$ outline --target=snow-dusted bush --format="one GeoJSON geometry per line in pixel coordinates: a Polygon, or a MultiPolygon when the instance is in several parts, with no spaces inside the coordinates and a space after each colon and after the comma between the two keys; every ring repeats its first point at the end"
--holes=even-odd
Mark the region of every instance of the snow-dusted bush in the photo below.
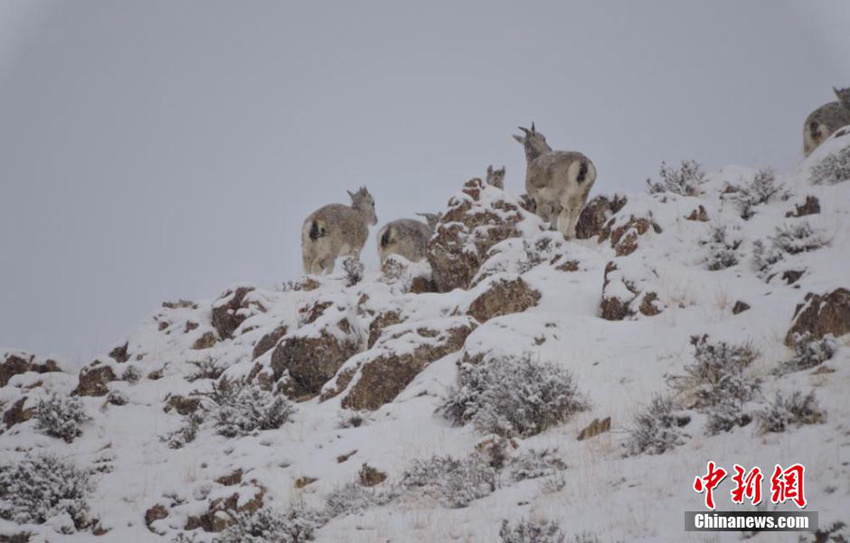
{"type": "Polygon", "coordinates": [[[197,539],[197,534],[192,532],[191,536],[187,536],[184,532],[180,532],[171,538],[170,543],[199,543],[197,539]]]}
{"type": "Polygon", "coordinates": [[[241,513],[235,515],[236,522],[230,526],[219,536],[212,541],[216,543],[301,543],[313,540],[313,533],[322,524],[317,519],[315,513],[301,509],[294,508],[284,513],[277,513],[268,508],[263,508],[253,514],[241,513]]]}
{"type": "Polygon", "coordinates": [[[213,385],[213,390],[209,397],[215,404],[211,416],[218,433],[226,437],[244,436],[259,430],[277,429],[290,419],[296,408],[286,397],[268,392],[255,383],[245,383],[234,381],[223,380],[213,385]]]}
{"type": "Polygon", "coordinates": [[[575,413],[586,408],[588,404],[578,393],[571,374],[568,370],[549,362],[537,362],[527,354],[520,358],[508,357],[496,358],[480,364],[464,364],[459,371],[457,385],[450,389],[445,400],[438,409],[457,426],[471,422],[479,432],[507,437],[535,435],[566,420],[575,413]]]}
{"type": "Polygon", "coordinates": [[[628,436],[624,444],[627,455],[635,455],[643,453],[654,454],[661,454],[684,443],[688,435],[681,429],[690,422],[690,417],[678,410],[673,400],[666,396],[656,395],[651,400],[648,406],[636,414],[634,424],[627,429],[628,436]]]}
{"type": "Polygon", "coordinates": [[[372,507],[386,504],[395,497],[395,493],[391,490],[377,489],[373,487],[367,487],[351,482],[336,488],[327,496],[323,513],[324,517],[329,520],[336,517],[359,512],[372,507]]]}
{"type": "Polygon", "coordinates": [[[363,278],[365,267],[363,263],[358,258],[352,257],[347,257],[343,259],[342,266],[345,273],[347,286],[351,287],[359,283],[363,278]]]}
{"type": "Polygon", "coordinates": [[[795,353],[792,358],[782,363],[776,372],[781,375],[787,373],[813,368],[832,358],[840,346],[831,334],[819,339],[814,338],[809,332],[802,334],[795,334],[794,339],[794,345],[795,353]]]}
{"type": "Polygon", "coordinates": [[[128,365],[124,371],[121,376],[121,380],[122,380],[131,384],[136,384],[142,377],[140,370],[134,365],[128,365]]]}
{"type": "Polygon", "coordinates": [[[748,184],[741,186],[735,196],[735,200],[738,206],[741,218],[748,220],[755,214],[753,208],[759,205],[766,204],[781,192],[783,185],[777,185],[774,172],[769,169],[758,171],[753,180],[748,184]]]}
{"type": "Polygon", "coordinates": [[[193,412],[183,417],[183,422],[180,428],[164,436],[160,437],[160,440],[166,443],[169,448],[174,449],[179,449],[196,439],[200,426],[204,421],[202,412],[193,412]]]}
{"type": "Polygon", "coordinates": [[[768,237],[766,242],[761,240],[755,241],[753,251],[756,268],[762,278],[768,278],[771,274],[773,266],[782,260],[788,255],[794,255],[815,250],[825,245],[826,241],[819,232],[813,229],[809,223],[804,221],[788,225],[782,225],[776,228],[774,235],[768,237]]]}
{"type": "Polygon", "coordinates": [[[850,146],[848,146],[826,157],[813,167],[811,171],[811,182],[815,184],[835,184],[850,180],[850,146]]]}
{"type": "Polygon", "coordinates": [[[550,476],[554,475],[563,470],[567,469],[567,465],[561,457],[557,455],[557,449],[553,450],[548,449],[536,450],[532,449],[524,452],[512,458],[508,464],[508,469],[512,480],[518,482],[524,480],[550,476]]]}
{"type": "Polygon", "coordinates": [[[684,196],[698,196],[701,192],[701,186],[704,181],[705,175],[701,168],[700,164],[693,160],[686,160],[681,163],[680,168],[669,167],[663,162],[659,174],[661,180],[654,183],[651,179],[647,179],[648,190],[650,194],[670,192],[676,194],[684,196]]]}
{"type": "Polygon", "coordinates": [[[788,394],[777,391],[773,401],[756,413],[757,427],[759,433],[780,433],[786,431],[789,427],[810,424],[815,424],[823,422],[825,417],[818,404],[813,391],[805,395],[798,391],[788,394]]]}
{"type": "Polygon", "coordinates": [[[539,520],[528,518],[524,518],[512,523],[503,519],[499,534],[502,543],[565,543],[567,539],[558,522],[553,521],[539,520]]]}
{"type": "Polygon", "coordinates": [[[462,459],[456,459],[452,457],[434,456],[426,460],[416,460],[404,474],[401,481],[401,486],[406,489],[418,488],[423,489],[425,493],[439,500],[443,505],[453,508],[462,508],[467,506],[473,501],[491,494],[496,488],[496,471],[482,455],[474,454],[462,459]]]}
{"type": "Polygon", "coordinates": [[[706,258],[707,268],[712,271],[716,271],[728,268],[736,265],[739,261],[739,248],[742,243],[740,239],[731,239],[727,234],[727,230],[725,226],[717,226],[712,228],[709,238],[702,240],[701,244],[706,247],[707,253],[706,258]]]}
{"type": "Polygon", "coordinates": [[[694,347],[694,363],[685,366],[685,375],[674,378],[671,385],[679,392],[693,398],[693,407],[708,415],[707,431],[711,434],[729,430],[736,426],[742,426],[751,422],[751,417],[743,411],[744,404],[752,399],[759,386],[759,381],[746,373],[747,367],[760,355],[750,344],[732,345],[722,342],[712,343],[705,335],[691,337],[691,343],[694,347]]]}
{"type": "Polygon", "coordinates": [[[75,529],[83,529],[90,525],[88,499],[94,488],[94,482],[88,472],[78,468],[74,464],[50,455],[27,457],[14,464],[0,463],[0,517],[20,524],[30,523],[41,524],[58,517],[70,518],[75,529]]]}
{"type": "Polygon", "coordinates": [[[186,377],[187,381],[193,382],[200,379],[218,379],[222,374],[225,368],[219,365],[218,362],[209,357],[199,361],[189,361],[189,364],[195,367],[195,371],[186,377]]]}
{"type": "Polygon", "coordinates": [[[36,429],[50,436],[60,438],[69,443],[82,434],[82,425],[91,420],[86,414],[83,405],[77,397],[64,397],[53,393],[38,403],[35,412],[36,429]]]}

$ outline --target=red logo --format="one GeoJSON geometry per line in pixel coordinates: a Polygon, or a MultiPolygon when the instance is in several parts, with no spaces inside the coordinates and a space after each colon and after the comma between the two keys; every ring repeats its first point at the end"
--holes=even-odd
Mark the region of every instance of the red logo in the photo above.
{"type": "MultiPolygon", "coordinates": [[[[804,483],[805,470],[804,466],[798,463],[784,469],[780,465],[776,465],[770,480],[770,501],[774,504],[782,504],[789,500],[802,509],[806,507],[807,503],[805,496],[804,483]]],[[[741,465],[734,464],[733,469],[735,473],[731,478],[735,485],[731,492],[732,503],[743,504],[746,498],[753,507],[762,502],[762,487],[764,476],[760,467],[754,467],[749,471],[741,465]]],[[[723,468],[718,466],[712,461],[708,461],[706,475],[696,477],[693,484],[693,488],[697,493],[704,494],[705,507],[714,511],[715,505],[714,492],[726,478],[728,472],[723,468]]]]}

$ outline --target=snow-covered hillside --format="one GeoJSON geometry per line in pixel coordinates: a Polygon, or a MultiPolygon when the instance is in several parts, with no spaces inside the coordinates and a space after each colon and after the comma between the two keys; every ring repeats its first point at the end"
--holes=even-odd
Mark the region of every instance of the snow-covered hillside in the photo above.
{"type": "MultiPolygon", "coordinates": [[[[318,541],[499,541],[503,520],[535,522],[557,522],[569,541],[736,541],[740,534],[684,534],[683,512],[702,508],[703,498],[690,487],[711,460],[730,470],[734,463],[771,472],[774,465],[805,464],[808,510],[819,511],[821,528],[850,522],[850,196],[850,134],[839,132],[792,171],[774,174],[734,166],[703,176],[690,165],[669,169],[642,194],[599,196],[588,204],[579,225],[579,239],[566,241],[523,207],[520,197],[471,179],[450,201],[429,248],[429,262],[412,264],[395,259],[360,276],[353,264],[331,276],[308,277],[270,289],[236,284],[215,300],[169,302],[78,375],[63,371],[64,363],[10,350],[0,361],[0,541],[29,532],[32,541],[301,541],[310,534],[318,541]]],[[[727,485],[717,491],[718,509],[748,509],[731,503],[727,485]]],[[[800,534],[754,534],[756,541],[796,541],[800,534]]]]}

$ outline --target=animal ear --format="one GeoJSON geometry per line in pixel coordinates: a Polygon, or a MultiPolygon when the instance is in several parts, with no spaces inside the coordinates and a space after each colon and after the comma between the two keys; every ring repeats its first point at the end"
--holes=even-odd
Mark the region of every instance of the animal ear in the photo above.
{"type": "Polygon", "coordinates": [[[513,138],[520,143],[524,145],[525,143],[525,138],[521,136],[517,135],[512,135],[513,138]]]}
{"type": "Polygon", "coordinates": [[[493,169],[492,165],[488,165],[487,171],[488,175],[493,173],[493,169]]]}
{"type": "Polygon", "coordinates": [[[355,195],[355,193],[351,193],[353,192],[347,190],[347,192],[351,199],[354,199],[355,195]]]}

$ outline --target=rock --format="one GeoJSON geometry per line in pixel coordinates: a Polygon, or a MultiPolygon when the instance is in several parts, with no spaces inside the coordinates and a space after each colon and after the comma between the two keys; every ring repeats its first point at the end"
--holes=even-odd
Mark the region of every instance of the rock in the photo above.
{"type": "Polygon", "coordinates": [[[25,396],[15,402],[3,415],[3,422],[7,428],[31,419],[34,414],[34,409],[31,408],[27,409],[23,408],[27,401],[27,397],[25,396]]]}
{"type": "Polygon", "coordinates": [[[814,196],[807,196],[803,204],[796,205],[794,211],[789,211],[786,213],[786,217],[800,217],[815,214],[819,214],[821,211],[819,200],[814,196]]]}
{"type": "Polygon", "coordinates": [[[227,475],[215,479],[216,482],[224,486],[232,486],[242,483],[243,471],[240,467],[233,472],[227,475]]]}
{"type": "Polygon", "coordinates": [[[331,382],[327,383],[323,388],[320,395],[320,402],[323,402],[335,397],[345,390],[351,382],[359,369],[359,366],[351,368],[346,368],[340,371],[331,382]]]}
{"type": "Polygon", "coordinates": [[[109,356],[114,359],[118,363],[123,363],[129,361],[128,347],[130,343],[126,342],[122,345],[116,347],[110,351],[109,356]]]}
{"type": "Polygon", "coordinates": [[[603,420],[595,419],[577,435],[577,440],[580,441],[592,438],[602,433],[609,432],[611,425],[611,417],[607,417],[603,420]]]}
{"type": "Polygon", "coordinates": [[[164,505],[157,504],[147,510],[144,517],[145,523],[149,530],[153,532],[154,531],[151,525],[158,520],[160,520],[168,517],[169,515],[168,511],[164,505]]]}
{"type": "Polygon", "coordinates": [[[805,273],[805,270],[785,270],[782,275],[781,278],[789,285],[796,283],[805,273]]]}
{"type": "Polygon", "coordinates": [[[245,296],[255,289],[252,287],[239,287],[235,289],[228,290],[213,304],[212,315],[212,324],[221,339],[231,338],[233,333],[244,320],[247,317],[239,310],[247,308],[245,301],[245,296]]]}
{"type": "Polygon", "coordinates": [[[807,293],[803,302],[796,307],[791,326],[786,335],[785,342],[789,347],[793,347],[796,334],[804,335],[809,334],[814,339],[820,339],[829,333],[837,338],[850,332],[850,290],[843,288],[839,288],[829,293],[823,294],[807,293]]]}
{"type": "Polygon", "coordinates": [[[324,315],[326,310],[332,306],[333,306],[333,302],[327,300],[323,301],[319,300],[311,305],[305,306],[299,310],[300,317],[299,321],[301,326],[313,323],[324,315]]]}
{"type": "Polygon", "coordinates": [[[519,313],[537,305],[541,297],[540,293],[531,287],[520,277],[509,279],[500,277],[487,283],[486,288],[469,306],[467,313],[482,323],[492,318],[513,313],[519,313]]]}
{"type": "Polygon", "coordinates": [[[300,489],[305,487],[319,480],[315,478],[305,476],[301,476],[295,481],[294,485],[296,489],[300,489]]]}
{"type": "Polygon", "coordinates": [[[419,373],[432,362],[461,349],[466,338],[476,326],[473,320],[468,317],[453,317],[446,319],[441,319],[439,323],[431,321],[396,325],[392,331],[388,330],[372,350],[364,354],[358,371],[359,375],[341,403],[344,408],[359,410],[376,410],[381,406],[394,400],[419,373]]]}
{"type": "Polygon", "coordinates": [[[176,394],[174,394],[169,396],[163,409],[167,413],[173,410],[179,414],[185,416],[193,413],[200,407],[201,399],[197,397],[188,397],[176,394]]]}
{"type": "Polygon", "coordinates": [[[595,197],[586,204],[582,210],[578,221],[576,225],[576,235],[577,239],[588,239],[601,234],[604,225],[613,215],[617,213],[625,206],[628,201],[626,197],[615,194],[611,197],[603,195],[599,195],[595,197]]]}
{"type": "Polygon", "coordinates": [[[365,463],[364,462],[359,473],[359,481],[361,486],[372,487],[381,483],[387,479],[387,474],[376,469],[365,463]]]}
{"type": "Polygon", "coordinates": [[[698,208],[692,211],[691,214],[686,217],[686,220],[696,221],[701,222],[705,222],[709,221],[708,215],[703,205],[699,205],[698,208]]]}
{"type": "Polygon", "coordinates": [[[403,292],[419,293],[436,292],[436,285],[432,278],[432,272],[429,263],[424,259],[418,262],[411,262],[400,255],[390,255],[383,263],[381,267],[382,279],[386,283],[394,285],[403,292]]]}
{"type": "Polygon", "coordinates": [[[129,399],[126,394],[122,391],[115,390],[111,391],[107,394],[106,400],[109,404],[117,406],[123,406],[129,404],[129,399]]]}
{"type": "Polygon", "coordinates": [[[348,453],[340,455],[336,458],[337,463],[343,463],[349,460],[352,456],[358,452],[357,448],[353,450],[348,453]]]}
{"type": "Polygon", "coordinates": [[[542,231],[542,222],[521,208],[518,201],[510,198],[501,190],[486,185],[476,177],[465,184],[462,193],[451,199],[428,245],[427,258],[431,267],[434,284],[439,292],[447,292],[457,288],[467,289],[492,246],[506,239],[520,236],[518,225],[522,220],[532,219],[542,231]]]}
{"type": "Polygon", "coordinates": [[[370,349],[374,346],[383,331],[386,327],[401,323],[403,320],[397,310],[388,310],[378,314],[371,322],[369,328],[369,334],[367,348],[370,349]]]}
{"type": "Polygon", "coordinates": [[[206,332],[192,344],[192,349],[197,350],[201,350],[210,348],[215,345],[216,341],[216,337],[214,333],[210,331],[206,332]]]}
{"type": "Polygon", "coordinates": [[[198,305],[191,301],[181,299],[176,302],[163,302],[161,307],[168,309],[198,309],[198,305]]]}
{"type": "Polygon", "coordinates": [[[236,492],[224,498],[217,498],[211,501],[206,512],[198,516],[189,516],[183,530],[193,530],[200,528],[207,532],[221,532],[235,522],[233,515],[237,513],[252,515],[263,506],[266,489],[252,481],[252,485],[244,485],[240,487],[240,491],[248,490],[254,493],[253,497],[249,499],[240,498],[240,492],[236,492]]]}
{"type": "Polygon", "coordinates": [[[657,233],[661,233],[661,227],[655,223],[649,218],[631,216],[626,220],[616,217],[610,219],[603,229],[599,237],[599,244],[610,239],[610,245],[615,251],[617,256],[625,256],[634,252],[637,248],[639,236],[646,234],[651,229],[657,233]]]}
{"type": "Polygon", "coordinates": [[[285,336],[288,330],[287,325],[279,325],[277,328],[265,335],[258,341],[254,347],[252,354],[252,359],[258,358],[277,345],[281,338],[285,336]]]}
{"type": "Polygon", "coordinates": [[[19,353],[5,353],[3,360],[0,364],[0,388],[5,387],[13,376],[29,372],[43,373],[56,372],[62,371],[55,360],[48,359],[40,363],[34,355],[19,353]]]}
{"type": "Polygon", "coordinates": [[[751,307],[750,305],[742,301],[738,300],[733,307],[732,312],[735,315],[739,314],[750,309],[751,307]]]}
{"type": "Polygon", "coordinates": [[[111,366],[104,364],[97,359],[91,364],[83,368],[80,372],[78,385],[71,395],[80,396],[105,396],[109,391],[107,383],[118,380],[111,366]]]}
{"type": "Polygon", "coordinates": [[[640,270],[629,266],[629,277],[613,262],[609,262],[606,266],[604,277],[602,299],[600,303],[600,316],[607,320],[617,321],[636,316],[640,314],[647,316],[654,316],[660,314],[665,307],[658,297],[647,277],[653,275],[647,270],[640,270]]]}
{"type": "Polygon", "coordinates": [[[313,396],[320,393],[322,388],[348,359],[360,351],[360,339],[353,329],[345,313],[341,313],[342,318],[338,320],[330,319],[316,332],[314,327],[288,335],[274,350],[271,357],[271,366],[274,372],[275,381],[279,379],[287,372],[289,378],[283,390],[290,398],[299,398],[313,396]]]}

